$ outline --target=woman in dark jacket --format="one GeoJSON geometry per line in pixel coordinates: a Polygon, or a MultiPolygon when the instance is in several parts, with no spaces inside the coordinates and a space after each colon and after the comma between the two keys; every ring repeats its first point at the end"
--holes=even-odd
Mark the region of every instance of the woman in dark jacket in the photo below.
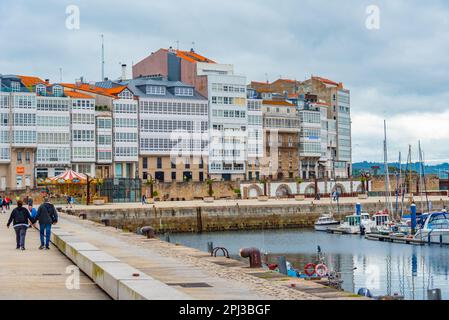
{"type": "Polygon", "coordinates": [[[26,232],[31,223],[33,225],[33,220],[29,212],[23,205],[22,201],[20,199],[17,203],[17,207],[12,211],[10,217],[7,224],[8,229],[12,223],[16,233],[16,242],[17,244],[16,249],[25,250],[25,242],[26,232]]]}

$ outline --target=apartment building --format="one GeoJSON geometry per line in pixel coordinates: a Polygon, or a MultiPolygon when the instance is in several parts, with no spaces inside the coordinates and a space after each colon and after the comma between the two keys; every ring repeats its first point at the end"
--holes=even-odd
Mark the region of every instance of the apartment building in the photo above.
{"type": "Polygon", "coordinates": [[[262,176],[268,177],[273,180],[293,179],[298,176],[299,168],[299,157],[300,125],[300,116],[298,113],[297,106],[287,101],[263,100],[263,126],[265,137],[265,169],[262,176]]]}
{"type": "Polygon", "coordinates": [[[36,124],[36,94],[30,92],[22,81],[21,77],[13,75],[4,75],[0,77],[0,192],[8,188],[21,190],[34,185],[34,163],[37,145],[36,124]]]}
{"type": "Polygon", "coordinates": [[[96,109],[95,113],[96,121],[96,168],[95,172],[96,176],[104,178],[134,178],[138,177],[138,116],[137,112],[138,106],[138,102],[134,95],[126,86],[115,81],[106,80],[99,82],[84,83],[81,81],[77,81],[73,84],[66,83],[62,85],[67,89],[91,95],[95,99],[96,109]]]}
{"type": "Polygon", "coordinates": [[[301,81],[285,79],[279,79],[271,83],[252,81],[249,87],[257,92],[258,97],[273,101],[288,101],[297,105],[300,122],[299,157],[299,171],[298,176],[304,179],[310,179],[314,177],[323,178],[346,178],[351,176],[351,164],[352,158],[350,108],[350,91],[345,89],[342,83],[338,83],[328,79],[312,76],[309,80],[301,81]]]}
{"type": "Polygon", "coordinates": [[[171,81],[180,81],[193,86],[202,95],[208,98],[209,106],[209,155],[208,172],[212,178],[222,180],[246,179],[246,170],[247,154],[246,149],[248,120],[246,94],[246,76],[235,74],[233,65],[227,64],[220,64],[197,53],[192,49],[188,51],[170,49],[161,49],[147,57],[133,66],[133,76],[148,76],[159,74],[164,76],[171,81]]]}
{"type": "Polygon", "coordinates": [[[139,154],[139,178],[146,180],[151,178],[163,182],[204,181],[207,176],[208,142],[208,100],[197,92],[193,86],[185,84],[179,81],[169,81],[166,77],[158,76],[142,77],[124,82],[138,99],[139,137],[140,141],[139,154]]]}
{"type": "Polygon", "coordinates": [[[82,93],[69,90],[65,90],[65,95],[71,99],[71,119],[70,123],[71,129],[71,166],[73,170],[90,176],[96,176],[96,169],[95,165],[96,161],[96,135],[95,100],[92,96],[82,93]]]}
{"type": "Polygon", "coordinates": [[[323,101],[329,106],[327,117],[331,127],[335,126],[336,135],[335,140],[331,140],[334,147],[331,147],[331,153],[330,158],[332,163],[331,178],[343,178],[350,177],[352,173],[352,143],[351,139],[350,100],[350,91],[344,88],[343,83],[339,83],[322,77],[312,76],[311,78],[301,83],[298,87],[298,92],[303,94],[308,93],[316,94],[319,100],[323,101]]]}
{"type": "Polygon", "coordinates": [[[250,181],[254,179],[259,180],[261,177],[261,171],[265,162],[264,153],[264,142],[263,119],[262,103],[263,99],[258,98],[257,92],[253,89],[247,89],[247,99],[248,117],[247,138],[248,136],[247,145],[247,177],[250,181]]]}

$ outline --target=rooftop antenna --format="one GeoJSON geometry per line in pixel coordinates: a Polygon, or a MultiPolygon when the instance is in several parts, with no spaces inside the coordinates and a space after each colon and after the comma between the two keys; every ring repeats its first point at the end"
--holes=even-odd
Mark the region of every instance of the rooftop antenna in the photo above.
{"type": "Polygon", "coordinates": [[[191,50],[194,51],[195,43],[193,40],[191,44],[192,44],[192,46],[191,50]]]}
{"type": "Polygon", "coordinates": [[[62,83],[62,77],[63,71],[62,67],[59,68],[60,76],[60,83],[62,83]]]}
{"type": "Polygon", "coordinates": [[[176,46],[178,52],[179,50],[179,40],[174,41],[176,42],[176,46]]]}
{"type": "Polygon", "coordinates": [[[104,73],[104,63],[105,65],[104,58],[104,36],[105,35],[101,34],[101,39],[102,45],[101,50],[102,48],[101,65],[101,81],[103,81],[105,76],[104,73]]]}

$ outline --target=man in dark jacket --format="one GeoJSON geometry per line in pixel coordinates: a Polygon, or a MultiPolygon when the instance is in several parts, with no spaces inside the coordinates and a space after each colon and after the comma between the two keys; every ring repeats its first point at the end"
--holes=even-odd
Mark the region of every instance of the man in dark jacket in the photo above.
{"type": "Polygon", "coordinates": [[[45,249],[49,250],[50,249],[49,245],[51,232],[51,225],[58,223],[58,215],[54,205],[50,203],[48,198],[44,198],[44,203],[40,205],[38,209],[37,214],[34,221],[39,221],[40,236],[40,240],[41,244],[39,248],[40,250],[45,249]],[[44,242],[45,239],[45,244],[44,242]]]}
{"type": "Polygon", "coordinates": [[[19,200],[17,204],[17,207],[13,210],[7,223],[8,229],[12,223],[16,233],[16,242],[17,244],[16,249],[25,250],[25,241],[26,233],[28,226],[34,222],[28,210],[23,207],[23,203],[19,200]]]}

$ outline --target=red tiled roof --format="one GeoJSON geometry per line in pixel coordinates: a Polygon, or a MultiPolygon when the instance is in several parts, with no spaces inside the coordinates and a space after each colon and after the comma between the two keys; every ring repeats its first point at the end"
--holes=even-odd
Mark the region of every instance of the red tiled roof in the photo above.
{"type": "Polygon", "coordinates": [[[283,82],[292,83],[296,83],[299,81],[288,79],[281,79],[281,78],[275,81],[276,82],[283,82]]]}
{"type": "Polygon", "coordinates": [[[312,77],[314,79],[327,84],[338,86],[340,84],[338,83],[337,83],[331,80],[325,78],[319,77],[314,77],[316,76],[312,77]]]}
{"type": "MultiPolygon", "coordinates": [[[[216,62],[201,55],[193,51],[186,51],[178,50],[174,50],[174,51],[178,57],[190,62],[195,63],[199,62],[212,63],[216,63],[216,62]]],[[[163,49],[161,50],[168,51],[168,49],[167,49],[163,49]]]]}
{"type": "Polygon", "coordinates": [[[120,86],[109,89],[107,89],[95,86],[92,87],[90,84],[83,83],[78,85],[74,84],[66,83],[61,83],[62,86],[70,89],[84,91],[96,94],[112,97],[116,97],[118,93],[119,93],[124,90],[127,86],[120,86]]]}
{"type": "Polygon", "coordinates": [[[40,78],[38,77],[28,76],[24,76],[18,75],[24,85],[29,88],[41,83],[46,85],[46,82],[40,78]]]}
{"type": "Polygon", "coordinates": [[[94,99],[94,97],[87,94],[81,93],[83,92],[72,91],[66,90],[64,93],[67,97],[83,99],[94,99]]]}
{"type": "Polygon", "coordinates": [[[263,100],[263,105],[271,105],[288,106],[293,106],[295,105],[291,103],[286,101],[281,101],[267,100],[263,100]]]}
{"type": "Polygon", "coordinates": [[[267,85],[268,85],[270,84],[266,82],[252,81],[251,80],[251,84],[267,85]]]}

